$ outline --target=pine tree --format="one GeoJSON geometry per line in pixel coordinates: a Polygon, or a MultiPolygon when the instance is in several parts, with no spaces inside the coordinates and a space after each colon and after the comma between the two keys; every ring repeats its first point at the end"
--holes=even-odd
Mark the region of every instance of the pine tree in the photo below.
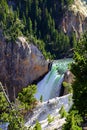
{"type": "Polygon", "coordinates": [[[71,70],[72,72],[75,76],[75,80],[72,87],[73,87],[73,96],[74,102],[76,107],[83,116],[86,116],[87,112],[87,35],[85,34],[78,44],[77,48],[75,49],[74,56],[74,63],[72,63],[71,70]]]}
{"type": "Polygon", "coordinates": [[[28,18],[28,29],[30,34],[34,33],[33,32],[32,27],[32,22],[30,18],[28,18]]]}

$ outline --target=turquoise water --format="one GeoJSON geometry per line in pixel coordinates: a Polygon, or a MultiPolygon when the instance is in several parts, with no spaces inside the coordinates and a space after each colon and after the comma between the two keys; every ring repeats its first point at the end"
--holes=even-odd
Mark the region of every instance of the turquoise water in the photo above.
{"type": "Polygon", "coordinates": [[[72,59],[64,59],[60,60],[54,61],[52,66],[51,71],[49,71],[47,75],[37,84],[37,92],[35,96],[39,101],[40,98],[42,94],[43,100],[44,101],[46,101],[52,98],[57,97],[59,96],[61,87],[61,84],[63,80],[64,76],[64,74],[68,68],[69,63],[73,62],[72,61],[72,59]]]}

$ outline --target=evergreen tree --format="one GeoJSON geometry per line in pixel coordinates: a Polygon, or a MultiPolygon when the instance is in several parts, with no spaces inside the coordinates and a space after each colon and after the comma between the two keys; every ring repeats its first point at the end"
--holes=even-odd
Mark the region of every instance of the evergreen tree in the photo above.
{"type": "Polygon", "coordinates": [[[30,18],[28,18],[28,30],[31,35],[33,33],[32,26],[32,22],[30,18]]]}
{"type": "Polygon", "coordinates": [[[36,85],[32,85],[30,86],[26,87],[28,88],[24,88],[22,92],[18,94],[18,98],[21,102],[23,105],[24,103],[25,109],[32,109],[36,100],[34,96],[34,95],[36,92],[36,85]]]}
{"type": "Polygon", "coordinates": [[[78,44],[77,48],[75,49],[74,56],[74,62],[72,63],[71,70],[72,72],[75,76],[75,80],[72,87],[73,87],[73,96],[74,102],[76,107],[83,116],[86,116],[87,114],[87,35],[85,34],[78,44]]]}
{"type": "Polygon", "coordinates": [[[78,111],[76,110],[72,110],[67,117],[66,121],[67,122],[63,125],[62,130],[82,130],[81,125],[82,120],[83,121],[81,116],[80,116],[78,111]]]}
{"type": "Polygon", "coordinates": [[[61,33],[61,31],[58,27],[58,23],[60,23],[61,19],[59,19],[63,16],[64,10],[63,6],[64,7],[66,7],[72,4],[73,0],[62,0],[58,1],[42,0],[19,0],[21,1],[15,0],[10,0],[10,3],[9,0],[1,0],[0,3],[0,25],[2,28],[4,32],[5,36],[8,41],[13,40],[15,40],[18,36],[23,35],[32,35],[38,38],[39,38],[45,42],[45,55],[47,51],[48,52],[49,52],[57,58],[59,58],[63,57],[67,50],[71,49],[75,44],[75,37],[71,38],[71,41],[69,41],[69,38],[64,35],[66,34],[61,33]],[[16,21],[20,21],[20,27],[17,23],[17,27],[14,25],[18,22],[16,21]],[[8,5],[9,2],[9,7],[8,5]],[[14,3],[16,4],[13,4],[14,3]],[[74,42],[71,42],[72,41],[74,42]],[[49,44],[50,43],[52,44],[49,44]]]}
{"type": "Polygon", "coordinates": [[[34,126],[33,130],[42,130],[41,125],[38,121],[37,119],[35,127],[34,126]]]}

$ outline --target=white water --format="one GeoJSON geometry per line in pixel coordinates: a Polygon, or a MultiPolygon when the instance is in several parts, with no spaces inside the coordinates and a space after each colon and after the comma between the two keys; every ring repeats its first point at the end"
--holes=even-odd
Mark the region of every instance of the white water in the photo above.
{"type": "Polygon", "coordinates": [[[42,80],[37,84],[38,88],[37,86],[37,92],[35,96],[39,101],[40,98],[42,94],[43,100],[44,101],[46,101],[52,98],[57,97],[59,96],[61,87],[61,84],[63,80],[64,74],[68,67],[68,64],[73,60],[71,59],[64,59],[62,60],[54,61],[53,65],[52,66],[51,71],[45,76],[43,80],[42,80]]]}

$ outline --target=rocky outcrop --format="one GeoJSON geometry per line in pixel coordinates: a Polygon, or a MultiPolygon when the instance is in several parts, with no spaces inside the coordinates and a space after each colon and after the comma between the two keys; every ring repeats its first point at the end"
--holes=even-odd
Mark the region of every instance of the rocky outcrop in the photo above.
{"type": "MultiPolygon", "coordinates": [[[[63,82],[65,82],[69,84],[72,84],[74,80],[74,76],[71,72],[70,70],[67,70],[65,73],[63,82]]],[[[69,93],[69,91],[67,87],[65,87],[61,86],[64,88],[63,95],[65,95],[69,93]]]]}
{"type": "Polygon", "coordinates": [[[87,31],[87,5],[85,1],[86,0],[80,1],[82,0],[74,0],[74,3],[65,14],[62,20],[61,27],[64,33],[68,34],[70,36],[72,33],[73,31],[75,33],[77,38],[80,38],[81,34],[83,34],[83,32],[87,31]]]}
{"type": "Polygon", "coordinates": [[[38,119],[39,123],[40,122],[42,129],[43,130],[55,130],[53,129],[57,130],[61,130],[62,128],[62,126],[65,122],[65,118],[61,118],[60,113],[59,115],[59,111],[63,105],[67,113],[69,111],[73,103],[72,101],[72,94],[69,94],[61,97],[57,97],[49,100],[50,101],[43,102],[38,104],[35,109],[34,108],[32,114],[28,113],[30,114],[27,114],[25,126],[27,127],[31,126],[33,127],[38,119]],[[53,117],[53,121],[49,123],[48,119],[48,115],[51,115],[49,116],[53,117]],[[71,100],[69,100],[70,98],[71,100]]]}
{"type": "Polygon", "coordinates": [[[71,84],[73,82],[74,76],[70,70],[67,70],[64,75],[64,82],[70,83],[71,84]]]}
{"type": "Polygon", "coordinates": [[[62,96],[68,94],[69,94],[69,88],[67,86],[65,87],[63,83],[67,84],[67,85],[71,85],[72,84],[74,80],[74,76],[70,70],[67,70],[64,75],[63,81],[62,82],[62,86],[60,91],[60,95],[58,96],[62,96]]]}
{"type": "Polygon", "coordinates": [[[22,88],[27,86],[39,78],[43,75],[48,72],[48,63],[45,59],[44,57],[38,49],[38,48],[31,43],[28,44],[24,37],[19,37],[16,41],[16,42],[11,43],[6,43],[6,41],[5,40],[1,40],[0,43],[0,80],[3,84],[3,85],[7,87],[8,92],[10,100],[13,100],[18,93],[19,92],[23,89],[22,88]]]}

